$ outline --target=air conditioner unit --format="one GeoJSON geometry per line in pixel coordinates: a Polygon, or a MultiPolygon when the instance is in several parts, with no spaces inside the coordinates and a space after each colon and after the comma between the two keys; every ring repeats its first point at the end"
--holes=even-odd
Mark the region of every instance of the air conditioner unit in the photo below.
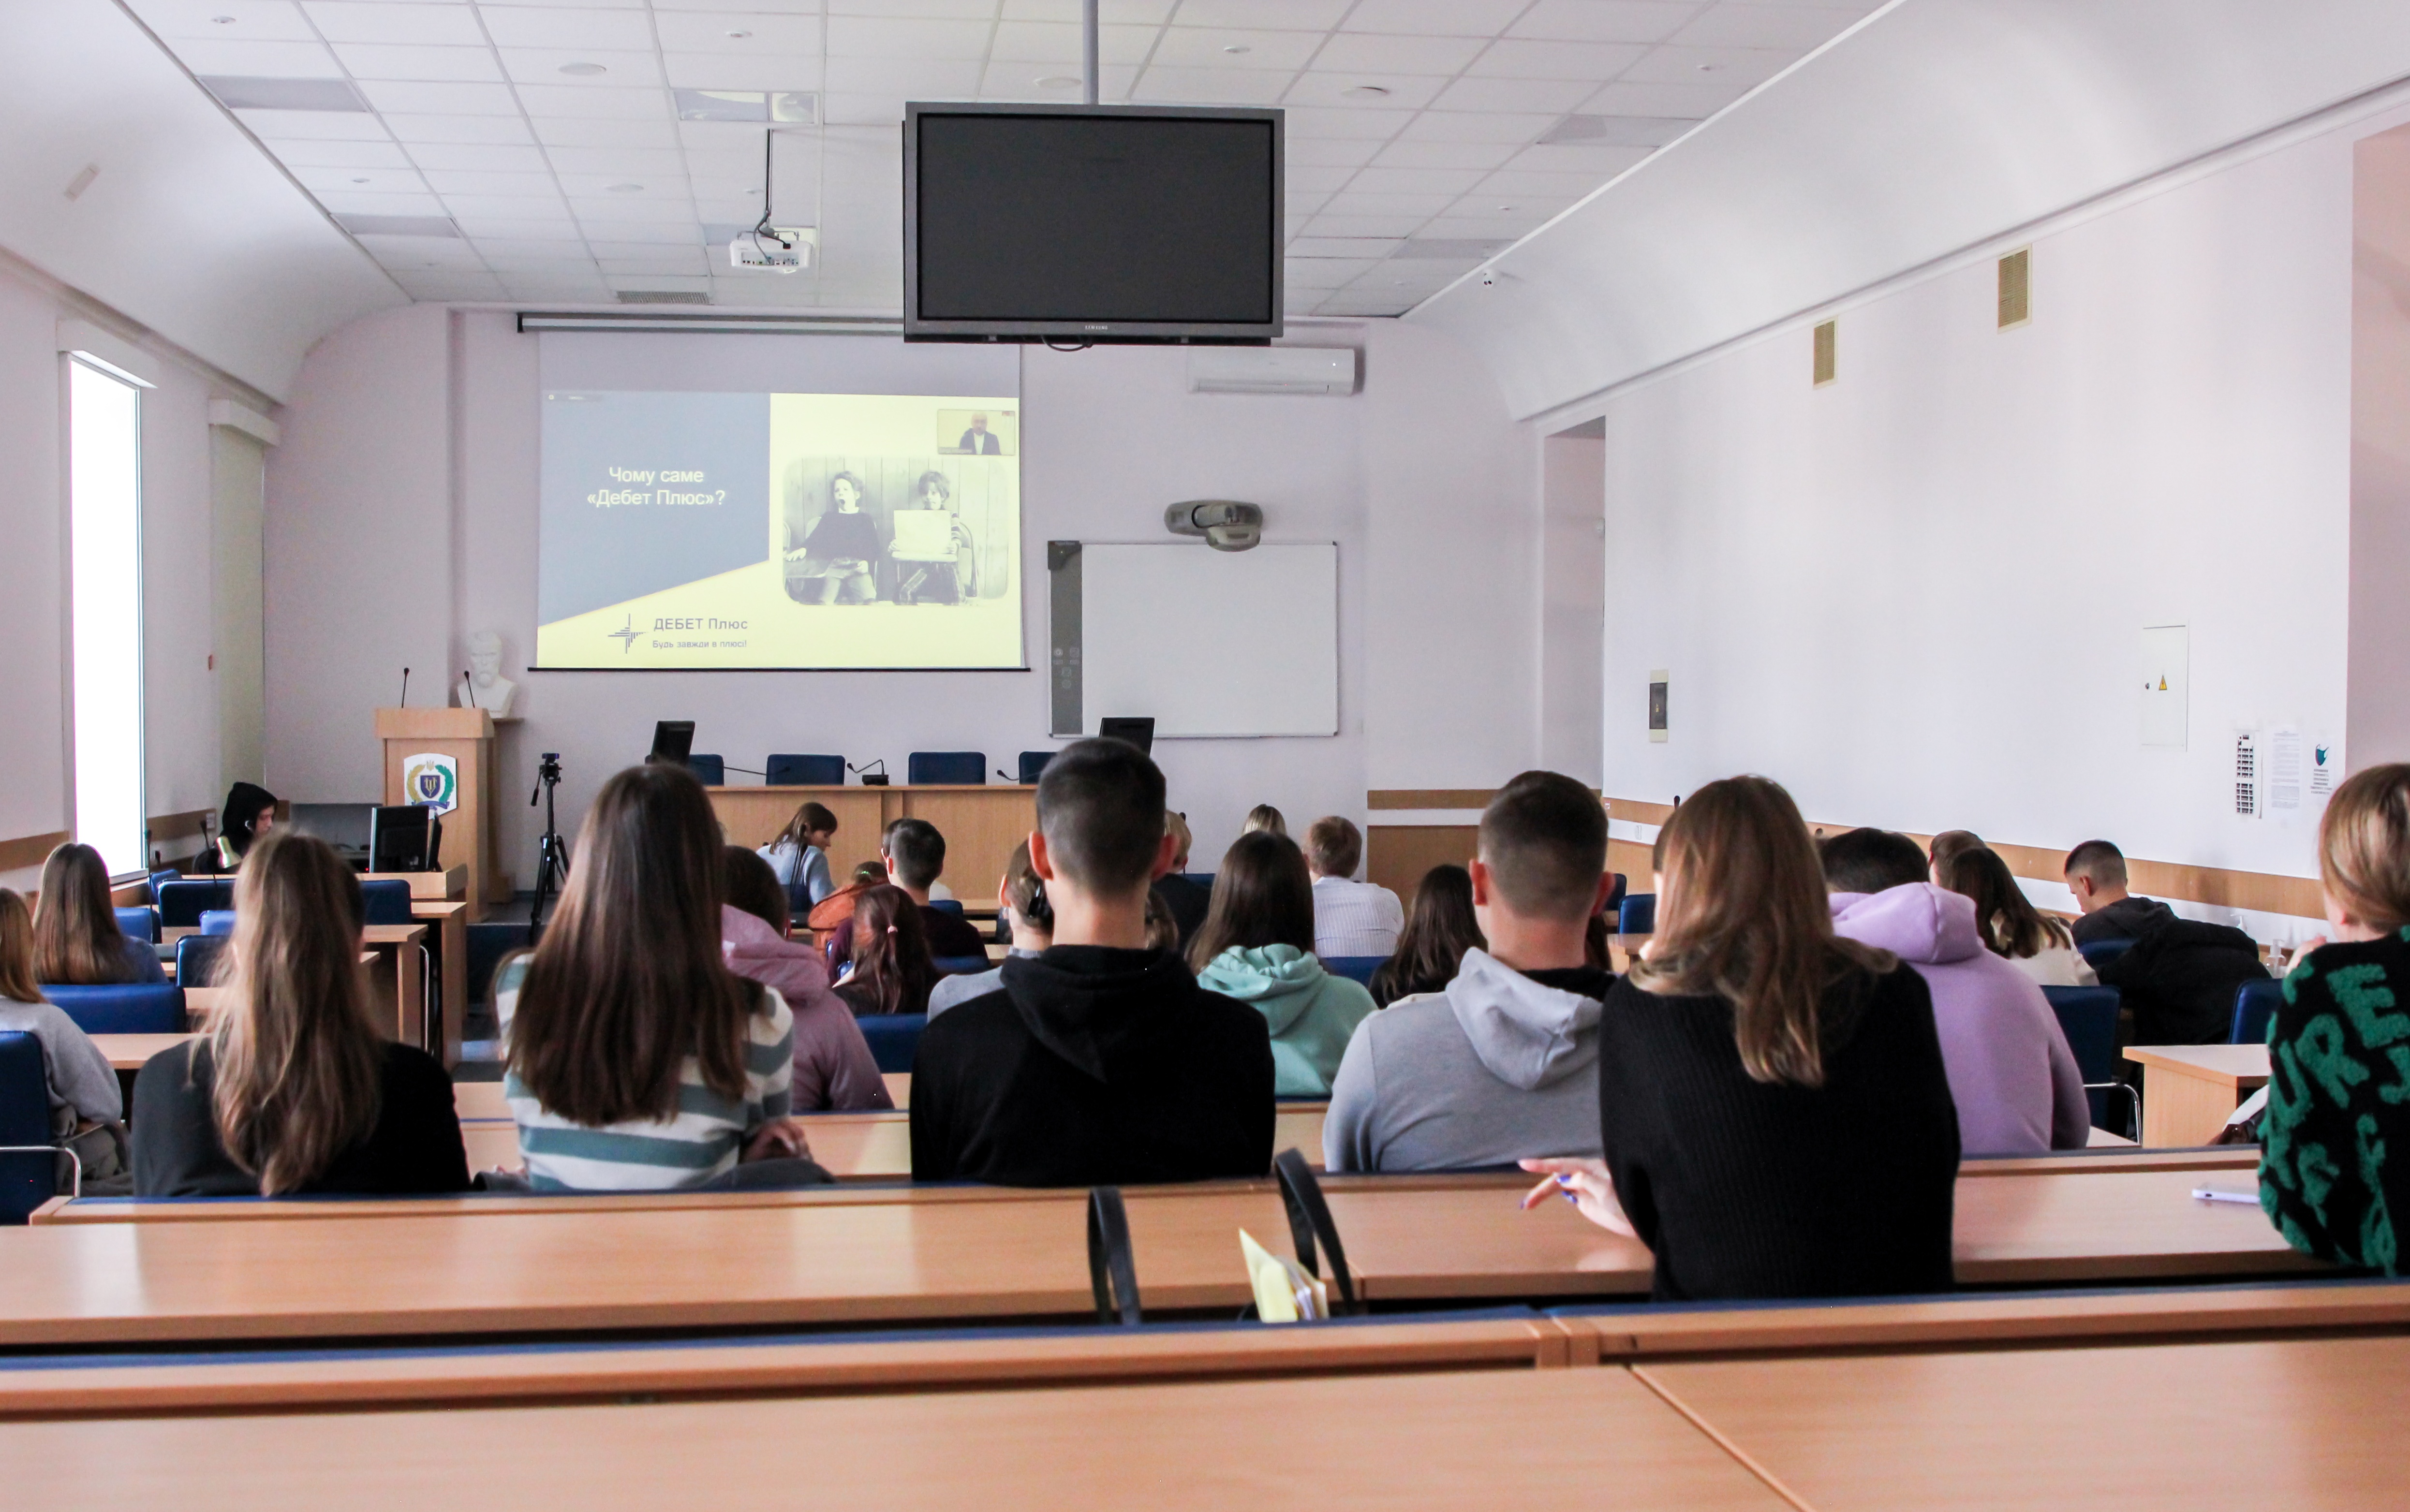
{"type": "Polygon", "coordinates": [[[1190,389],[1195,393],[1344,396],[1357,392],[1359,355],[1354,348],[1192,348],[1189,354],[1190,389]]]}

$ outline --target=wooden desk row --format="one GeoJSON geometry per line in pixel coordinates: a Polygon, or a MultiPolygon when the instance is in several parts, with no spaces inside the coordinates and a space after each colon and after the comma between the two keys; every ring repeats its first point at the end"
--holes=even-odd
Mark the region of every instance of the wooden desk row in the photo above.
{"type": "MultiPolygon", "coordinates": [[[[1501,1369],[1525,1363],[1532,1343],[1498,1327],[1421,1347],[1448,1357],[1386,1373],[865,1393],[773,1395],[789,1390],[774,1378],[725,1400],[657,1400],[655,1376],[681,1368],[674,1351],[621,1359],[616,1387],[635,1394],[505,1409],[385,1406],[70,1417],[60,1411],[0,1423],[0,1454],[27,1506],[173,1505],[187,1512],[339,1505],[364,1512],[471,1503],[647,1509],[676,1499],[739,1500],[782,1479],[808,1483],[814,1501],[917,1511],[975,1506],[1220,1509],[1310,1494],[1338,1505],[1595,1512],[1597,1508],[2282,1507],[2358,1509],[2396,1504],[2398,1404],[2410,1393],[2410,1342],[2392,1335],[1501,1369]]],[[[1340,1334],[1363,1334],[1367,1364],[1412,1350],[1400,1325],[1260,1332],[1266,1349],[1329,1348],[1340,1334]]]]}
{"type": "MultiPolygon", "coordinates": [[[[48,1222],[0,1239],[10,1285],[0,1290],[0,1346],[909,1322],[1079,1315],[1090,1307],[1082,1191],[840,1189],[728,1198],[675,1193],[649,1199],[458,1199],[380,1204],[216,1204],[216,1211],[290,1212],[296,1221],[48,1222]]],[[[2067,1284],[2311,1273],[2322,1268],[2288,1249],[2255,1206],[2196,1202],[2189,1193],[2202,1184],[2250,1189],[2247,1171],[2134,1168],[1962,1176],[1957,1196],[1957,1274],[1963,1285],[2067,1284]]],[[[1330,1179],[1328,1198],[1364,1295],[1379,1303],[1630,1296],[1647,1292],[1652,1261],[1645,1246],[1590,1226],[1561,1202],[1518,1212],[1519,1176],[1330,1179]]],[[[1126,1195],[1140,1290],[1150,1310],[1236,1309],[1250,1296],[1238,1258],[1238,1229],[1277,1245],[1288,1231],[1279,1195],[1269,1181],[1130,1189],[1126,1195]]],[[[138,1204],[67,1204],[92,1212],[138,1204]]]]}

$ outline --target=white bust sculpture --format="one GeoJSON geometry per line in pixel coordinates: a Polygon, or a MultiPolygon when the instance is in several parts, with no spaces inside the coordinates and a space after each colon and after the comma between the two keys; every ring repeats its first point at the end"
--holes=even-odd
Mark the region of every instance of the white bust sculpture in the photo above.
{"type": "Polygon", "coordinates": [[[517,684],[499,674],[502,647],[499,633],[492,630],[473,631],[466,640],[471,668],[470,677],[452,690],[456,704],[483,708],[497,718],[508,717],[517,684]]]}

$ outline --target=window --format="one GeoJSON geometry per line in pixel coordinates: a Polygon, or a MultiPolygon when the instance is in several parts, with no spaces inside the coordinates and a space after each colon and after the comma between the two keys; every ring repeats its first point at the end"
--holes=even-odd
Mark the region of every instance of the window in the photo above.
{"type": "Polygon", "coordinates": [[[145,870],[148,862],[144,785],[141,547],[140,382],[79,353],[68,360],[71,626],[76,837],[97,849],[113,875],[145,870]]]}

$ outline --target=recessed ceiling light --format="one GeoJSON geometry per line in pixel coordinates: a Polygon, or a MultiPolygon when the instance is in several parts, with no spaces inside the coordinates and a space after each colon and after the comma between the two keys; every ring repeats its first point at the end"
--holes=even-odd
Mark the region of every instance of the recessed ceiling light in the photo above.
{"type": "Polygon", "coordinates": [[[608,192],[617,193],[634,193],[641,192],[644,188],[643,184],[632,182],[621,182],[607,186],[608,192]]]}
{"type": "Polygon", "coordinates": [[[213,23],[223,25],[236,23],[237,18],[231,15],[217,15],[211,18],[213,23]]]}
{"type": "Polygon", "coordinates": [[[1058,75],[1043,77],[1035,80],[1038,87],[1049,89],[1064,89],[1080,87],[1082,81],[1079,77],[1058,75]]]}
{"type": "Polygon", "coordinates": [[[1386,97],[1391,92],[1387,87],[1375,85],[1359,85],[1342,90],[1343,98],[1370,99],[1386,97]]]}
{"type": "Polygon", "coordinates": [[[1696,71],[1705,72],[1718,71],[1722,65],[1715,63],[1703,63],[1695,65],[1696,71]]]}
{"type": "Polygon", "coordinates": [[[608,73],[606,65],[591,62],[575,62],[560,65],[558,71],[564,75],[582,78],[596,77],[608,73]]]}
{"type": "Polygon", "coordinates": [[[1252,50],[1248,45],[1235,44],[1223,47],[1221,50],[1227,54],[1243,54],[1248,52],[1252,50]]]}
{"type": "Polygon", "coordinates": [[[754,35],[750,30],[736,29],[726,32],[726,36],[732,39],[748,39],[754,35]]]}
{"type": "Polygon", "coordinates": [[[366,184],[371,180],[367,177],[353,177],[350,181],[356,184],[366,184]]]}
{"type": "Polygon", "coordinates": [[[1510,212],[1516,208],[1510,205],[1501,205],[1496,208],[1499,212],[1510,212]]]}

